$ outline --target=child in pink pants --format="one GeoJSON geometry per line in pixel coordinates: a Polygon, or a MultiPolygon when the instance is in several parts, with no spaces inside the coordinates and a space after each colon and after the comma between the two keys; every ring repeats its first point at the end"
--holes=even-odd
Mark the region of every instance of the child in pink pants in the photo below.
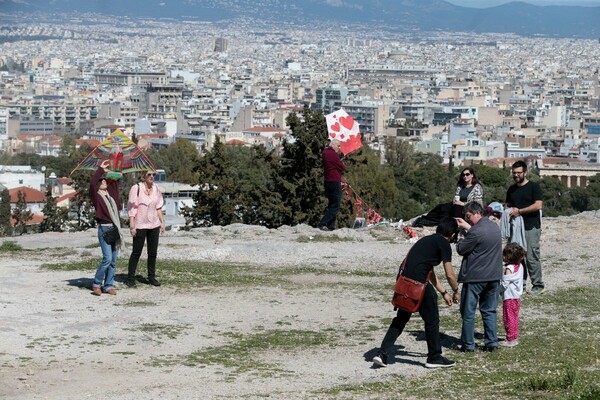
{"type": "Polygon", "coordinates": [[[506,340],[499,344],[505,347],[513,347],[518,345],[518,330],[519,326],[520,298],[523,292],[523,271],[524,267],[521,263],[525,257],[526,253],[525,249],[516,243],[508,243],[503,251],[504,267],[504,273],[501,282],[501,289],[503,297],[503,320],[506,333],[506,340]]]}

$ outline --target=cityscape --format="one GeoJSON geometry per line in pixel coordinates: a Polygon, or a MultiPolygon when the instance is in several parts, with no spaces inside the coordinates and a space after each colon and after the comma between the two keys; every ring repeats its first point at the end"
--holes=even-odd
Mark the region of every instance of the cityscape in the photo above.
{"type": "Polygon", "coordinates": [[[600,399],[599,338],[600,293],[597,251],[600,203],[600,0],[174,0],[0,0],[0,399],[265,399],[305,400],[374,399],[600,399]]]}
{"type": "MultiPolygon", "coordinates": [[[[116,129],[137,137],[140,147],[162,149],[182,137],[194,143],[200,156],[210,150],[218,137],[225,144],[248,146],[258,145],[277,152],[290,134],[285,117],[307,106],[326,113],[342,108],[358,122],[365,143],[384,154],[386,137],[411,143],[417,151],[434,153],[457,166],[479,163],[500,167],[506,159],[522,158],[534,160],[541,176],[555,176],[569,187],[584,186],[600,169],[598,153],[600,144],[599,75],[600,43],[599,39],[527,37],[509,33],[490,33],[401,30],[380,24],[315,21],[313,25],[246,18],[213,22],[125,17],[83,13],[79,14],[37,14],[21,18],[6,14],[0,32],[0,151],[6,154],[33,153],[45,156],[58,156],[65,135],[94,147],[116,129]]],[[[0,183],[10,190],[24,186],[40,191],[49,174],[17,166],[2,166],[0,183]]],[[[172,213],[191,201],[190,187],[173,187],[181,201],[172,213]]],[[[69,195],[68,182],[55,176],[61,183],[57,196],[69,195]]],[[[29,198],[41,196],[30,192],[29,198]]]]}

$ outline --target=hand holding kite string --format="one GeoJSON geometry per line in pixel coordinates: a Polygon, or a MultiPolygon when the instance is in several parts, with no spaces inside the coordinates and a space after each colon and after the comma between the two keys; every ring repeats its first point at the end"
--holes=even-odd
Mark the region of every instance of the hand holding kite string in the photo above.
{"type": "Polygon", "coordinates": [[[110,171],[107,172],[107,179],[120,179],[123,173],[152,170],[156,169],[144,152],[126,135],[120,130],[116,130],[82,160],[71,172],[70,176],[79,169],[95,170],[99,166],[105,169],[110,166],[110,171]],[[108,165],[104,166],[106,161],[108,161],[108,165]]]}

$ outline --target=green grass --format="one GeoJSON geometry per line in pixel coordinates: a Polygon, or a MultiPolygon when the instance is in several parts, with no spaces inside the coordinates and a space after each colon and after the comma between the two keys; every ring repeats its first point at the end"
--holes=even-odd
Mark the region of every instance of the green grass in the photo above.
{"type": "MultiPolygon", "coordinates": [[[[395,363],[392,368],[397,368],[400,375],[378,382],[338,386],[318,393],[324,397],[360,397],[371,396],[384,398],[405,398],[411,396],[415,398],[476,399],[579,399],[600,399],[600,367],[598,356],[600,352],[600,343],[598,331],[598,315],[600,311],[600,289],[595,287],[582,287],[560,290],[537,297],[526,297],[523,302],[523,307],[536,312],[535,316],[521,322],[519,346],[512,349],[502,349],[495,353],[466,353],[445,349],[445,356],[458,362],[455,368],[427,373],[423,377],[407,379],[402,374],[402,364],[395,363]]],[[[460,319],[453,315],[446,316],[441,313],[441,331],[448,333],[450,327],[459,327],[460,319]]],[[[477,331],[482,332],[481,326],[478,322],[477,331]]],[[[498,329],[501,336],[504,330],[498,329]]],[[[459,331],[452,334],[459,336],[459,331]]]]}
{"type": "MultiPolygon", "coordinates": [[[[157,272],[162,283],[167,286],[180,288],[201,287],[279,286],[286,284],[286,277],[308,274],[317,275],[331,275],[345,277],[349,276],[371,278],[386,278],[390,276],[389,271],[340,270],[309,267],[269,268],[244,264],[205,262],[179,261],[157,261],[157,272]]],[[[42,268],[50,270],[63,271],[87,271],[91,273],[96,270],[99,260],[97,256],[77,262],[42,264],[42,268]]],[[[117,271],[127,271],[127,260],[118,260],[117,271]]],[[[344,283],[335,282],[327,285],[336,286],[344,283]]],[[[361,285],[364,283],[354,283],[350,285],[361,285]]],[[[294,284],[288,281],[287,284],[294,284]]]]}
{"type": "Polygon", "coordinates": [[[220,346],[212,347],[196,351],[186,355],[178,356],[156,357],[151,360],[150,366],[160,367],[176,365],[182,365],[190,367],[201,367],[209,365],[219,365],[231,370],[236,374],[249,373],[263,377],[282,376],[291,373],[286,371],[273,362],[267,362],[261,359],[260,354],[264,355],[273,352],[277,354],[284,353],[292,353],[298,350],[313,347],[334,345],[336,341],[328,332],[322,331],[290,330],[269,330],[247,335],[237,334],[226,334],[232,339],[231,343],[220,346]]]}
{"type": "Polygon", "coordinates": [[[341,237],[335,234],[317,234],[313,236],[299,235],[296,241],[301,243],[316,242],[353,242],[358,240],[350,237],[341,237]]]}
{"type": "Polygon", "coordinates": [[[170,339],[175,339],[182,334],[187,330],[191,329],[191,325],[180,325],[166,324],[149,323],[142,324],[135,328],[129,328],[125,330],[138,331],[145,333],[151,340],[167,338],[170,339]]]}
{"type": "Polygon", "coordinates": [[[24,250],[21,245],[20,246],[17,242],[13,241],[6,240],[5,242],[4,240],[0,246],[0,252],[15,252],[22,251],[24,250]]]}

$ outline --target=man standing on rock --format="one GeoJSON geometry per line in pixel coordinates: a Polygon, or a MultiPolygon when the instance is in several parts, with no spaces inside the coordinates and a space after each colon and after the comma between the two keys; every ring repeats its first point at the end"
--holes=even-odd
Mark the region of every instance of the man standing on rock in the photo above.
{"type": "Polygon", "coordinates": [[[465,205],[464,212],[465,219],[457,218],[458,226],[467,231],[463,238],[457,241],[456,247],[457,253],[463,257],[458,278],[458,282],[463,284],[460,309],[462,318],[461,346],[460,350],[464,352],[471,352],[475,350],[475,316],[478,304],[484,327],[484,351],[496,351],[498,346],[497,327],[497,311],[500,283],[503,274],[502,241],[500,227],[484,216],[485,212],[484,208],[478,202],[470,202],[465,205]]]}
{"type": "MultiPolygon", "coordinates": [[[[525,239],[527,248],[525,272],[529,274],[531,280],[532,288],[530,294],[537,295],[541,294],[546,290],[542,278],[542,270],[540,252],[541,222],[541,211],[543,204],[543,194],[540,185],[527,179],[527,164],[523,161],[517,161],[512,166],[512,174],[515,184],[509,187],[506,197],[506,203],[507,207],[512,207],[511,218],[522,216],[525,233],[525,239]]],[[[526,281],[527,276],[523,277],[526,281]]]]}
{"type": "Polygon", "coordinates": [[[322,160],[324,172],[324,180],[325,194],[328,200],[328,206],[325,214],[318,224],[318,228],[325,231],[333,231],[335,228],[337,214],[340,210],[342,195],[342,175],[346,168],[338,153],[340,149],[341,142],[338,140],[332,140],[329,146],[324,149],[322,153],[322,160]]]}

